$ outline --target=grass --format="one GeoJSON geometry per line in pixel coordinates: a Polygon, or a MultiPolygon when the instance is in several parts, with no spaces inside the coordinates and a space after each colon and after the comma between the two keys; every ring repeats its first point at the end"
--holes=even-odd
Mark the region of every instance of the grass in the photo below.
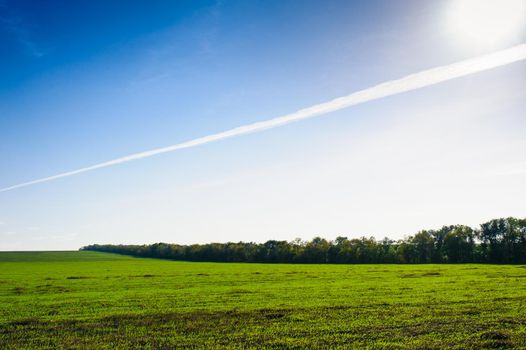
{"type": "Polygon", "coordinates": [[[25,253],[0,253],[0,349],[69,348],[111,349],[145,348],[160,349],[183,348],[320,348],[431,349],[526,348],[526,266],[486,265],[299,265],[196,263],[135,258],[96,252],[29,252],[25,253]]]}

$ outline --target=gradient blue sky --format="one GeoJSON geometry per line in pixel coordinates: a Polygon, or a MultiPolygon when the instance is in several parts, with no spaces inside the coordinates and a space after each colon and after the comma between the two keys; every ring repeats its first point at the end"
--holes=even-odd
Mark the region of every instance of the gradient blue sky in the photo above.
{"type": "MultiPolygon", "coordinates": [[[[454,0],[332,1],[18,1],[0,0],[0,188],[82,167],[140,151],[173,144],[286,113],[404,75],[526,42],[525,28],[504,40],[488,45],[474,44],[452,29],[448,19],[454,0]]],[[[526,176],[526,63],[520,63],[333,113],[326,117],[160,156],[0,194],[0,250],[53,249],[74,249],[90,243],[123,243],[239,241],[347,236],[368,236],[400,238],[417,230],[459,223],[474,225],[497,216],[525,216],[526,176]]]]}

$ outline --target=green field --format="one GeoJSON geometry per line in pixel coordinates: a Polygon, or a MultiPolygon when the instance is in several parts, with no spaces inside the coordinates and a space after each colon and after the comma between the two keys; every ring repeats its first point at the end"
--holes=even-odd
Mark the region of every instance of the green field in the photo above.
{"type": "Polygon", "coordinates": [[[114,348],[326,348],[416,349],[453,348],[526,348],[526,266],[508,265],[292,265],[213,263],[196,263],[134,258],[95,252],[45,252],[41,253],[0,253],[0,348],[87,348],[91,349],[114,348]]]}

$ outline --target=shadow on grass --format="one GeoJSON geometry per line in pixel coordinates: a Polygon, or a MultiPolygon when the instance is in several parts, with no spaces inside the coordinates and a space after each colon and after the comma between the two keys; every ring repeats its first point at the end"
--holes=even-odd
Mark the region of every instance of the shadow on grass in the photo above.
{"type": "Polygon", "coordinates": [[[413,309],[410,313],[404,314],[394,310],[389,314],[390,306],[384,305],[385,313],[375,313],[368,309],[342,306],[302,309],[263,309],[248,311],[200,311],[156,314],[123,314],[88,320],[51,320],[28,318],[0,325],[0,349],[32,348],[95,348],[99,349],[124,348],[147,348],[162,349],[185,348],[272,348],[289,349],[312,348],[316,349],[337,348],[428,349],[454,348],[461,349],[498,348],[512,348],[526,345],[523,320],[497,319],[485,319],[476,315],[471,318],[469,314],[463,315],[465,319],[454,317],[432,319],[420,309],[413,309]],[[389,321],[392,314],[398,314],[402,318],[389,321]]]}

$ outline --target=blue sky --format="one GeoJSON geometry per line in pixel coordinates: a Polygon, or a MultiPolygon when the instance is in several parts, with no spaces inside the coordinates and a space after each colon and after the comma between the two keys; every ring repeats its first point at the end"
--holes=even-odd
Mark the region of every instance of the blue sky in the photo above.
{"type": "MultiPolygon", "coordinates": [[[[453,1],[154,1],[142,2],[46,1],[0,1],[0,188],[74,169],[137,152],[173,144],[261,120],[268,119],[415,72],[509,47],[526,41],[524,27],[505,39],[486,45],[474,44],[454,31],[448,18],[453,1]]],[[[74,249],[89,243],[195,242],[282,239],[371,235],[398,238],[420,229],[460,223],[473,225],[498,216],[524,216],[526,157],[525,85],[526,63],[520,63],[333,113],[327,117],[160,156],[0,194],[0,250],[23,249],[74,249]]]]}

